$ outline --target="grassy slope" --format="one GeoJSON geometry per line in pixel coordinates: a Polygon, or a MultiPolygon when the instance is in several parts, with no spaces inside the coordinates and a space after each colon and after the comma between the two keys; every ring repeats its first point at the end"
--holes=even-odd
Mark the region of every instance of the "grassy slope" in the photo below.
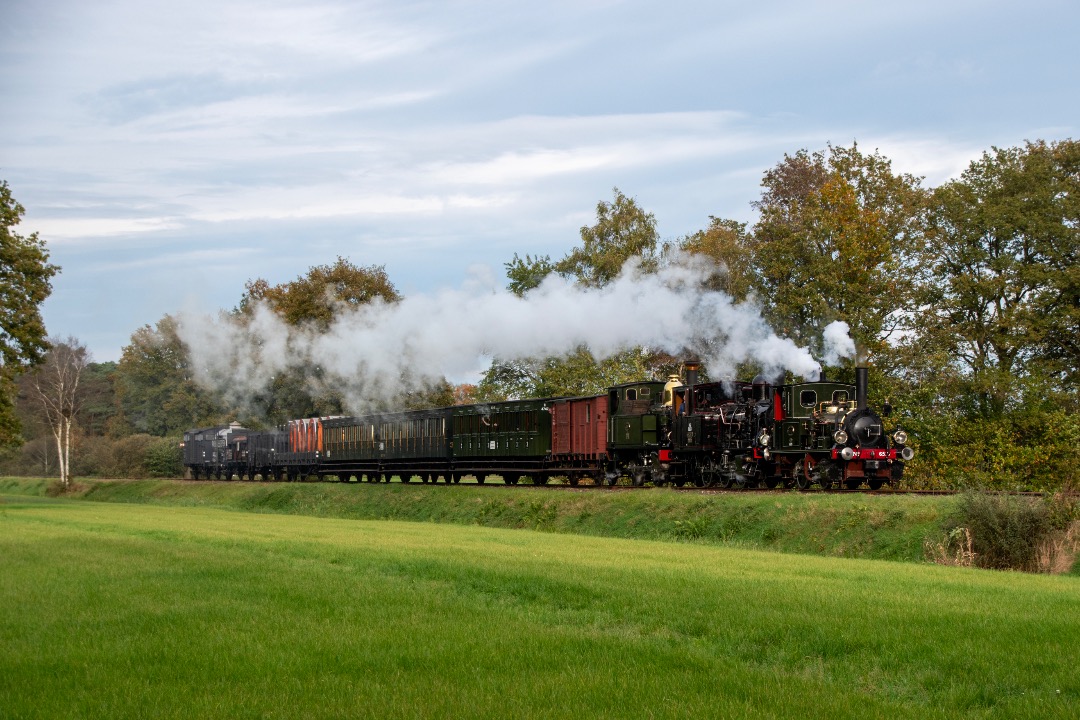
{"type": "MultiPolygon", "coordinates": [[[[230,508],[250,511],[361,519],[392,519],[531,529],[598,536],[687,541],[823,555],[911,561],[922,560],[924,539],[941,540],[941,516],[949,509],[952,498],[867,495],[819,495],[795,493],[705,495],[661,490],[643,492],[553,491],[543,489],[461,486],[272,483],[268,484],[149,480],[141,481],[88,481],[79,496],[90,500],[230,508]]],[[[20,478],[0,478],[0,493],[43,495],[46,481],[20,478]]]]}
{"type": "Polygon", "coordinates": [[[5,717],[371,717],[949,717],[1073,717],[1080,695],[1080,679],[1075,673],[1080,645],[1080,579],[1044,577],[905,564],[807,557],[718,547],[580,537],[447,525],[287,517],[203,508],[149,507],[22,498],[0,504],[0,703],[5,717]]]}

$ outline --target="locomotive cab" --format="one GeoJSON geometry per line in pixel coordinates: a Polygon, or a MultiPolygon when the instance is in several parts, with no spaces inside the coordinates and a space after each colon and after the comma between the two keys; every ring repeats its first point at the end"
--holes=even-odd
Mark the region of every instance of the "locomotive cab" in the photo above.
{"type": "Polygon", "coordinates": [[[670,407],[665,405],[665,389],[673,390],[673,402],[676,402],[675,391],[661,382],[650,381],[624,384],[610,388],[608,395],[608,444],[610,463],[608,470],[609,483],[621,475],[628,475],[637,486],[650,481],[662,483],[667,481],[668,441],[670,422],[670,407]]]}

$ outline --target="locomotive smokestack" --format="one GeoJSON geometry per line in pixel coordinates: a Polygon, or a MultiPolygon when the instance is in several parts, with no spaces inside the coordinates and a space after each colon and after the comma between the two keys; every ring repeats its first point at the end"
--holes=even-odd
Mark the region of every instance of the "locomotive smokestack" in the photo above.
{"type": "Polygon", "coordinates": [[[855,377],[857,409],[862,409],[866,408],[868,403],[867,395],[868,389],[868,354],[865,347],[860,342],[857,347],[855,377]]]}
{"type": "Polygon", "coordinates": [[[695,409],[694,404],[694,397],[693,386],[697,384],[698,378],[698,371],[700,367],[700,361],[695,360],[688,360],[684,363],[686,371],[686,379],[688,388],[686,394],[687,414],[693,413],[695,409]]]}
{"type": "Polygon", "coordinates": [[[698,371],[700,367],[700,361],[696,360],[688,360],[685,362],[686,376],[686,382],[688,386],[693,386],[697,384],[698,378],[698,371]]]}

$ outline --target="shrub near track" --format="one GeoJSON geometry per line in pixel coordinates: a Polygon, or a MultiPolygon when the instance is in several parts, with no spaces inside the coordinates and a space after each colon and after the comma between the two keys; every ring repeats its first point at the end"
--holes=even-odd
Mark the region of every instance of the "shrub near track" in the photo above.
{"type": "Polygon", "coordinates": [[[787,555],[725,548],[581,537],[442,525],[289,517],[201,508],[157,507],[15,498],[0,507],[0,691],[6,718],[403,717],[921,717],[1073,717],[1080,691],[1075,669],[1080,641],[1080,581],[1073,578],[787,555]]]}
{"type": "MultiPolygon", "coordinates": [[[[702,544],[720,544],[802,553],[910,561],[922,561],[926,539],[940,540],[942,520],[952,506],[953,498],[929,496],[846,494],[823,495],[794,492],[707,494],[661,490],[614,492],[595,490],[566,491],[553,489],[385,484],[196,482],[163,480],[121,481],[86,480],[75,496],[100,501],[223,507],[248,511],[349,518],[426,521],[628,538],[672,540],[702,544]]],[[[20,478],[0,478],[0,493],[44,494],[48,481],[20,478]]]]}

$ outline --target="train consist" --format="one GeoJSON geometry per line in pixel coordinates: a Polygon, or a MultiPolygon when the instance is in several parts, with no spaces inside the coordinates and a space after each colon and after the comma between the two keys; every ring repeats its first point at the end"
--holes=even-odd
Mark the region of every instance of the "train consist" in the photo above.
{"type": "Polygon", "coordinates": [[[759,377],[750,382],[697,382],[697,364],[688,362],[685,385],[675,375],[667,380],[621,384],[598,396],[523,400],[363,416],[297,419],[273,431],[255,431],[235,425],[190,430],[184,434],[183,459],[191,478],[294,480],[309,477],[389,481],[391,477],[455,483],[467,475],[482,483],[490,476],[500,476],[510,485],[526,478],[544,485],[553,477],[564,477],[575,487],[584,479],[596,485],[612,485],[624,478],[639,486],[644,484],[710,487],[836,487],[877,489],[898,482],[913,451],[903,430],[886,433],[882,418],[891,412],[886,403],[880,415],[867,406],[867,368],[857,368],[855,385],[824,380],[774,385],[759,377]]]}

